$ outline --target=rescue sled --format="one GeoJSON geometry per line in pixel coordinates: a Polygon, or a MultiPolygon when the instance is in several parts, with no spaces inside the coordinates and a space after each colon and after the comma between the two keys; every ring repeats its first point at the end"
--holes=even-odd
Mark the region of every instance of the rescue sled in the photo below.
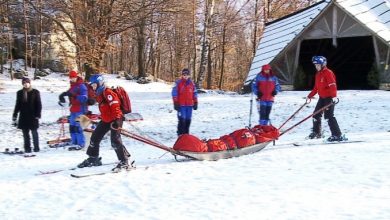
{"type": "Polygon", "coordinates": [[[176,151],[180,153],[180,156],[183,156],[188,158],[202,161],[203,160],[210,161],[214,161],[222,159],[226,159],[235,157],[239,157],[245,155],[251,154],[260,151],[264,148],[270,143],[273,141],[268,141],[270,142],[265,142],[257,144],[243,148],[238,148],[233,150],[229,150],[213,152],[198,152],[180,151],[176,151]]]}
{"type": "MultiPolygon", "coordinates": [[[[171,147],[166,146],[143,136],[126,130],[120,127],[120,133],[125,136],[142,142],[148,144],[166,151],[171,153],[178,161],[177,156],[181,156],[187,158],[187,159],[203,161],[204,160],[211,161],[215,161],[221,159],[226,159],[234,157],[237,157],[254,153],[259,151],[266,147],[272,140],[265,142],[256,144],[242,148],[239,148],[221,151],[213,152],[197,152],[177,150],[171,147]]],[[[116,128],[111,127],[115,130],[116,128]]]]}

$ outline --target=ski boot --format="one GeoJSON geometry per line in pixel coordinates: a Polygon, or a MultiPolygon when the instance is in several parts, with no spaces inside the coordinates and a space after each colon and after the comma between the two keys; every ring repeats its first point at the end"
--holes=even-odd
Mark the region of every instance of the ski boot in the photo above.
{"type": "Polygon", "coordinates": [[[112,169],[112,172],[116,173],[121,171],[123,170],[128,171],[132,169],[135,169],[135,162],[133,159],[129,165],[128,161],[120,161],[117,165],[117,166],[112,169]]]}
{"type": "Polygon", "coordinates": [[[83,149],[85,147],[77,145],[73,145],[67,148],[69,149],[67,150],[72,151],[78,151],[83,149]]]}
{"type": "Polygon", "coordinates": [[[346,135],[334,136],[333,135],[331,136],[327,139],[327,142],[338,142],[345,141],[349,140],[344,136],[346,135]]]}
{"type": "Polygon", "coordinates": [[[317,133],[313,132],[312,133],[311,132],[307,138],[308,139],[318,139],[322,138],[322,134],[321,133],[317,133]]]}
{"type": "Polygon", "coordinates": [[[101,166],[102,164],[101,159],[103,158],[99,157],[89,157],[89,158],[85,160],[81,163],[78,165],[76,166],[79,168],[89,167],[96,166],[101,166]]]}

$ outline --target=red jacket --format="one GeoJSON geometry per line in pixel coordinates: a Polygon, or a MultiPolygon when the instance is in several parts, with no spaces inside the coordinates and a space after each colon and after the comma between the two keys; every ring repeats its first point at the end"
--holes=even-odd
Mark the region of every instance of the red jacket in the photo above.
{"type": "Polygon", "coordinates": [[[315,80],[315,84],[313,90],[309,93],[308,98],[312,98],[314,95],[318,93],[321,98],[326,98],[331,97],[329,98],[337,97],[337,91],[336,78],[334,74],[331,70],[326,67],[324,67],[324,68],[316,73],[315,80]]]}
{"type": "Polygon", "coordinates": [[[106,88],[101,94],[96,97],[97,101],[99,104],[99,109],[101,113],[101,118],[103,122],[109,123],[117,119],[119,119],[123,117],[122,110],[121,112],[120,105],[120,101],[116,93],[111,90],[112,89],[106,88]]]}
{"type": "Polygon", "coordinates": [[[178,79],[180,80],[177,80],[175,85],[172,90],[172,96],[174,103],[178,103],[181,106],[193,106],[195,102],[196,103],[198,102],[197,97],[197,92],[195,84],[189,79],[188,80],[182,79],[178,79]]]}

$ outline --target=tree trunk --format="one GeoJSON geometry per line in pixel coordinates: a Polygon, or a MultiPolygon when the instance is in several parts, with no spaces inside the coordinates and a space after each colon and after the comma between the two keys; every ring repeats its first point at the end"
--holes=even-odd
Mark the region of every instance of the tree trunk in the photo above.
{"type": "Polygon", "coordinates": [[[212,80],[213,76],[212,71],[213,73],[212,62],[211,49],[209,49],[208,52],[208,57],[207,55],[208,60],[207,65],[207,87],[205,88],[210,89],[212,88],[212,80]]]}
{"type": "Polygon", "coordinates": [[[202,86],[205,75],[206,66],[208,59],[207,55],[208,55],[209,46],[211,37],[211,30],[210,25],[211,25],[214,6],[214,0],[206,0],[205,5],[205,16],[204,25],[203,23],[204,29],[202,38],[202,47],[200,65],[199,72],[196,84],[198,88],[202,88],[202,86]]]}
{"type": "Polygon", "coordinates": [[[25,44],[25,60],[24,67],[25,71],[27,71],[28,57],[28,26],[27,9],[25,0],[23,0],[23,8],[24,24],[24,28],[25,44]]]}
{"type": "Polygon", "coordinates": [[[15,79],[14,78],[13,73],[13,55],[12,51],[13,45],[13,37],[12,28],[10,22],[10,10],[9,3],[7,0],[6,6],[7,10],[7,14],[6,21],[8,29],[8,56],[9,66],[10,64],[9,72],[11,80],[15,79]]]}
{"type": "Polygon", "coordinates": [[[226,29],[227,29],[226,25],[223,26],[222,35],[222,43],[221,65],[221,72],[219,82],[218,88],[221,90],[222,90],[223,81],[224,73],[225,54],[226,38],[226,29]]]}
{"type": "Polygon", "coordinates": [[[140,24],[139,28],[138,26],[137,38],[138,54],[137,52],[138,62],[138,76],[139,78],[144,77],[146,77],[144,62],[144,49],[145,45],[144,30],[144,24],[140,24]]]}
{"type": "Polygon", "coordinates": [[[193,53],[193,60],[192,64],[193,72],[193,79],[196,79],[196,70],[197,56],[197,52],[196,35],[196,1],[198,0],[193,0],[193,6],[192,11],[193,15],[192,30],[193,33],[192,34],[193,53]]]}
{"type": "MultiPolygon", "coordinates": [[[[39,31],[40,35],[39,40],[39,70],[42,70],[43,66],[43,51],[42,47],[43,43],[42,45],[43,39],[43,25],[42,16],[43,15],[39,14],[39,31]]],[[[39,7],[42,8],[42,0],[39,0],[39,7]]],[[[35,79],[35,76],[34,77],[35,79]]]]}
{"type": "Polygon", "coordinates": [[[255,11],[254,26],[253,43],[253,56],[254,58],[256,52],[257,46],[256,48],[257,44],[257,37],[258,21],[258,0],[256,0],[255,5],[255,11]]]}

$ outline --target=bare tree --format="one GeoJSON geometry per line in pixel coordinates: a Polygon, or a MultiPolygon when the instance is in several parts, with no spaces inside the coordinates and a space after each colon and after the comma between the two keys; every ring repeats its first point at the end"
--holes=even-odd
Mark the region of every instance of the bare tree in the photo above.
{"type": "Polygon", "coordinates": [[[210,26],[212,22],[212,16],[214,12],[215,0],[205,0],[204,7],[204,17],[203,26],[202,41],[202,45],[200,61],[199,73],[197,79],[196,84],[198,88],[202,88],[203,86],[203,81],[205,76],[207,60],[208,60],[208,52],[210,44],[211,36],[212,32],[210,26]]]}

